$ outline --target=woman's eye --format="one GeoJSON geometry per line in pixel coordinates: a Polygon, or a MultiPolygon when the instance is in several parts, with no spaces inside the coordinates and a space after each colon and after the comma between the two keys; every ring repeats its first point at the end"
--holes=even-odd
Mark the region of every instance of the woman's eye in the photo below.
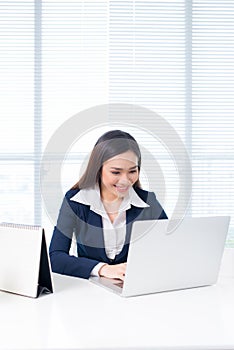
{"type": "Polygon", "coordinates": [[[118,172],[114,172],[113,170],[112,174],[117,175],[120,173],[118,172]]]}
{"type": "Polygon", "coordinates": [[[137,171],[136,170],[132,170],[132,171],[129,172],[131,173],[136,173],[137,171]]]}

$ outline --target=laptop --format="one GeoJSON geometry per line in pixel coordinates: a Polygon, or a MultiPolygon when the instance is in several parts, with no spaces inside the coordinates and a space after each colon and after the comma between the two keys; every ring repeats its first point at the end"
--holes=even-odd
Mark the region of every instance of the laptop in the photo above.
{"type": "Polygon", "coordinates": [[[124,282],[118,279],[111,279],[103,277],[91,277],[90,281],[117,293],[121,296],[127,297],[176,290],[212,285],[217,282],[220,267],[230,220],[229,216],[217,216],[215,217],[186,217],[181,220],[155,220],[137,221],[133,223],[127,263],[126,273],[124,282]]]}

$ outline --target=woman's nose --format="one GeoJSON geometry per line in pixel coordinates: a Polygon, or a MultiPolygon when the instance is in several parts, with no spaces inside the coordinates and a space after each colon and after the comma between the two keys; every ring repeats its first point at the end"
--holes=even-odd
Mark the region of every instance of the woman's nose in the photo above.
{"type": "Polygon", "coordinates": [[[129,177],[128,173],[123,173],[121,177],[121,181],[124,182],[130,183],[129,182],[129,177]]]}

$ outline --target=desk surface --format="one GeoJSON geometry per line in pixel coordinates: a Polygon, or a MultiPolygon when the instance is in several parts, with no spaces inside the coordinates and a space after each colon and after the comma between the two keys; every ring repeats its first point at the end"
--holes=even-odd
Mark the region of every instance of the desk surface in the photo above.
{"type": "Polygon", "coordinates": [[[234,278],[220,278],[217,284],[213,286],[127,298],[123,298],[86,280],[53,274],[56,293],[42,296],[36,300],[3,292],[0,292],[0,349],[124,349],[152,349],[165,350],[163,349],[234,349],[234,333],[233,329],[234,307],[234,278]]]}

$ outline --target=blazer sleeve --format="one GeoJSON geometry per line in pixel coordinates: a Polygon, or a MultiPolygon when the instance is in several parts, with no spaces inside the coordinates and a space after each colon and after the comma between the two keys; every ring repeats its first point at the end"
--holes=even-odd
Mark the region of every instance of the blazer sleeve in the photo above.
{"type": "Polygon", "coordinates": [[[149,198],[149,202],[151,209],[152,220],[153,219],[157,219],[159,220],[164,219],[168,219],[167,215],[163,208],[157,199],[155,193],[153,192],[151,192],[149,198]]]}
{"type": "Polygon", "coordinates": [[[67,275],[84,278],[88,279],[92,270],[100,261],[95,260],[84,257],[77,257],[69,254],[70,248],[71,246],[74,229],[78,222],[77,215],[71,205],[71,201],[65,196],[58,217],[57,224],[54,229],[49,249],[50,260],[51,262],[52,271],[57,273],[67,275]]]}

